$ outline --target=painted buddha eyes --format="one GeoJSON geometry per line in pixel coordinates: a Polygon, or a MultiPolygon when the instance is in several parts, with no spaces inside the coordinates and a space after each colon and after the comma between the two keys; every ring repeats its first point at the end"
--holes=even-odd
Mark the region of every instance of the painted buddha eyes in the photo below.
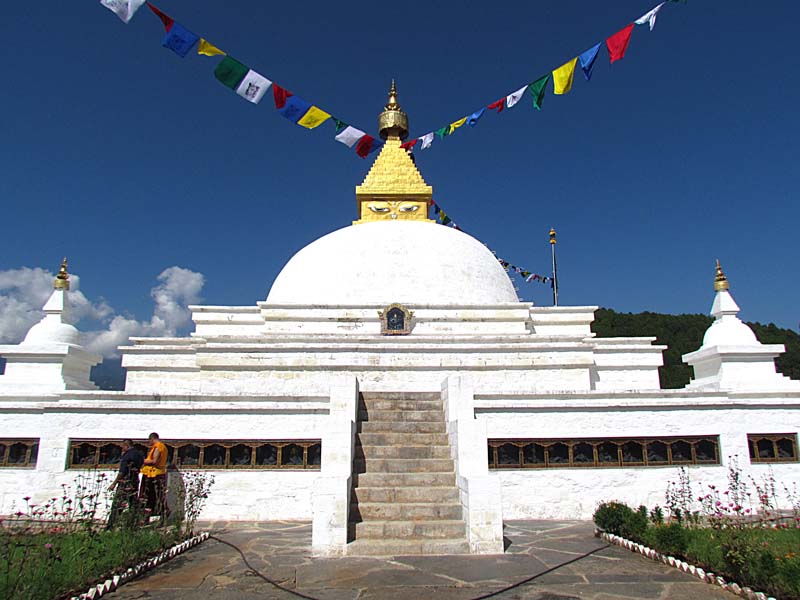
{"type": "Polygon", "coordinates": [[[374,204],[369,204],[368,207],[373,213],[382,214],[393,213],[393,218],[396,218],[396,213],[411,213],[419,211],[419,205],[403,205],[399,206],[394,202],[389,202],[390,206],[382,206],[374,204]]]}

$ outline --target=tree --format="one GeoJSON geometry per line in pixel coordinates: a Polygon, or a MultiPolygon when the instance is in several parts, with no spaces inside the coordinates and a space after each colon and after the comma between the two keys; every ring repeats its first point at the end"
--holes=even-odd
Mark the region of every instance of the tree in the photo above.
{"type": "MultiPolygon", "coordinates": [[[[668,345],[668,349],[664,353],[664,365],[658,369],[662,388],[681,388],[689,383],[692,372],[691,366],[682,363],[681,356],[700,348],[706,330],[711,324],[714,318],[700,314],[688,314],[674,315],[648,312],[638,313],[620,313],[611,309],[601,308],[596,312],[592,330],[598,337],[629,337],[656,336],[658,344],[668,345]]],[[[787,351],[776,359],[776,366],[778,371],[794,379],[800,379],[800,335],[792,330],[779,328],[773,324],[748,323],[760,342],[766,344],[784,344],[787,351]]]]}

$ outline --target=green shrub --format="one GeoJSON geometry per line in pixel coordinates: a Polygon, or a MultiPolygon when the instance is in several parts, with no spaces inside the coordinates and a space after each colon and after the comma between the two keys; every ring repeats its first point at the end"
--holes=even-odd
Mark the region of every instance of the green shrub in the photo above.
{"type": "Polygon", "coordinates": [[[593,515],[593,519],[598,528],[608,533],[616,535],[623,535],[622,532],[625,522],[634,514],[633,510],[624,503],[612,501],[613,502],[605,502],[600,504],[593,515]]]}
{"type": "Polygon", "coordinates": [[[676,557],[685,558],[689,539],[687,531],[679,522],[675,522],[665,525],[658,525],[650,529],[645,536],[646,544],[665,554],[671,555],[676,557]]]}
{"type": "Polygon", "coordinates": [[[648,521],[646,508],[644,514],[640,511],[635,512],[631,511],[630,514],[626,515],[623,521],[620,535],[625,538],[633,541],[641,543],[648,528],[648,521]]]}

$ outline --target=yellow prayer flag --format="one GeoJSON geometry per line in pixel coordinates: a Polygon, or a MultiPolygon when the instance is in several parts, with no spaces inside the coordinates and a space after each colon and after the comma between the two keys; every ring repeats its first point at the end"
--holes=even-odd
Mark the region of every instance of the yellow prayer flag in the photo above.
{"type": "Polygon", "coordinates": [[[331,115],[315,106],[312,106],[301,119],[296,123],[309,129],[315,128],[330,118],[331,118],[331,115]]]}
{"type": "Polygon", "coordinates": [[[553,71],[554,94],[559,95],[568,93],[571,89],[575,67],[577,61],[577,57],[553,71]]]}
{"type": "Polygon", "coordinates": [[[452,134],[454,130],[460,127],[466,123],[468,117],[464,117],[450,124],[449,127],[448,135],[452,134]]]}
{"type": "Polygon", "coordinates": [[[226,53],[209,42],[205,39],[201,38],[198,46],[197,53],[208,56],[221,55],[226,55],[226,53]]]}

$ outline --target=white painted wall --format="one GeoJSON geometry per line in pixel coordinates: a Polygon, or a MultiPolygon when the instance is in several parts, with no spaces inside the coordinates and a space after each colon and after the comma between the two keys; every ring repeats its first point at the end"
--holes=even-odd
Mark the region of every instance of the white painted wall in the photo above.
{"type": "MultiPolygon", "coordinates": [[[[557,439],[719,435],[720,466],[687,466],[694,481],[726,488],[729,457],[736,456],[744,474],[760,480],[770,469],[766,464],[750,464],[747,440],[747,433],[800,433],[800,396],[763,398],[742,397],[692,398],[676,394],[671,398],[651,398],[646,404],[640,401],[620,402],[623,398],[560,399],[556,398],[498,399],[476,401],[478,418],[486,422],[488,438],[534,438],[557,439]]],[[[600,501],[619,500],[631,505],[664,506],[664,494],[668,482],[677,478],[678,466],[661,467],[559,468],[536,469],[492,470],[491,474],[501,482],[504,519],[589,519],[600,501]]],[[[782,482],[788,485],[800,481],[800,463],[771,464],[780,490],[782,482]]]]}

